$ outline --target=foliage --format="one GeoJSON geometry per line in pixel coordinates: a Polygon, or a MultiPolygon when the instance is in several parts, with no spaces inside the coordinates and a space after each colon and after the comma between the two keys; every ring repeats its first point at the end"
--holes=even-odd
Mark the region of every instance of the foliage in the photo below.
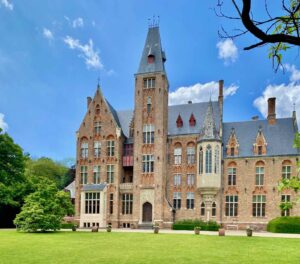
{"type": "Polygon", "coordinates": [[[14,223],[17,227],[18,230],[32,232],[52,230],[59,230],[62,220],[65,215],[73,214],[73,208],[71,203],[70,198],[68,193],[63,191],[58,191],[56,185],[50,181],[45,179],[40,182],[37,186],[37,190],[26,197],[25,202],[20,213],[19,213],[14,221],[14,223]]]}
{"type": "Polygon", "coordinates": [[[77,227],[77,223],[73,222],[63,222],[62,224],[61,222],[60,228],[63,229],[71,229],[75,227],[77,227]]]}
{"type": "Polygon", "coordinates": [[[205,222],[201,220],[181,220],[175,222],[172,227],[173,230],[193,230],[197,227],[200,227],[201,230],[208,231],[216,231],[221,227],[217,223],[213,221],[205,222]]]}
{"type": "Polygon", "coordinates": [[[300,234],[300,217],[279,217],[270,221],[267,226],[267,231],[277,233],[295,233],[300,234]]]}
{"type": "Polygon", "coordinates": [[[0,127],[0,206],[3,205],[18,206],[21,202],[23,197],[26,190],[26,180],[24,176],[25,162],[26,157],[23,154],[23,152],[20,146],[14,143],[13,139],[6,133],[2,133],[2,129],[0,127]]]}
{"type": "Polygon", "coordinates": [[[26,176],[30,182],[33,188],[37,184],[44,179],[48,179],[56,183],[56,186],[60,189],[64,188],[68,184],[74,179],[73,171],[63,165],[48,158],[43,157],[35,160],[33,159],[28,159],[26,163],[26,176]]]}

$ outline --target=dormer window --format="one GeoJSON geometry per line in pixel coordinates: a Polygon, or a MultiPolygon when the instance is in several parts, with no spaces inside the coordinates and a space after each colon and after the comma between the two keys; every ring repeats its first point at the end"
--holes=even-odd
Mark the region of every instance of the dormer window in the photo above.
{"type": "Polygon", "coordinates": [[[149,55],[148,56],[148,64],[150,64],[154,63],[155,57],[155,56],[151,54],[149,55]]]}
{"type": "Polygon", "coordinates": [[[265,138],[261,126],[258,131],[255,143],[253,145],[253,154],[256,155],[266,155],[267,149],[267,143],[265,138]]]}
{"type": "Polygon", "coordinates": [[[196,120],[193,114],[194,113],[192,113],[189,120],[189,125],[192,127],[194,127],[196,123],[196,120]]]}
{"type": "Polygon", "coordinates": [[[234,146],[233,148],[232,146],[230,149],[230,156],[234,156],[235,150],[234,146]]]}
{"type": "Polygon", "coordinates": [[[179,113],[177,120],[176,119],[177,128],[181,128],[183,125],[183,121],[179,113]]]}
{"type": "Polygon", "coordinates": [[[262,146],[258,146],[258,155],[262,155],[262,146]]]}
{"type": "Polygon", "coordinates": [[[239,145],[235,131],[235,130],[233,127],[232,130],[226,146],[226,155],[231,157],[238,156],[239,150],[238,152],[239,146],[239,145]]]}

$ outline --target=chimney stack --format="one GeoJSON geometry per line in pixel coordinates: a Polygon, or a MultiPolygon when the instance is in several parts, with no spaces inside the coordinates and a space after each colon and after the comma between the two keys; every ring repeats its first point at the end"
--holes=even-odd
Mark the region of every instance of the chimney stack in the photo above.
{"type": "Polygon", "coordinates": [[[219,80],[219,100],[221,96],[222,98],[223,96],[223,92],[224,80],[219,80]]]}
{"type": "Polygon", "coordinates": [[[91,97],[87,97],[87,108],[89,108],[89,104],[91,103],[92,99],[91,97]]]}
{"type": "Polygon", "coordinates": [[[269,98],[268,101],[268,117],[267,115],[268,122],[271,126],[272,125],[276,124],[276,99],[274,96],[273,98],[269,98]]]}

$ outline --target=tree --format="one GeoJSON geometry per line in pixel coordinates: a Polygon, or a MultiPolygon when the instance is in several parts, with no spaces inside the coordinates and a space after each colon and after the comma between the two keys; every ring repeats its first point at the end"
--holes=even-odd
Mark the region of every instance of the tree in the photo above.
{"type": "Polygon", "coordinates": [[[26,178],[30,181],[32,188],[42,180],[44,179],[48,179],[56,183],[56,186],[60,189],[64,188],[68,184],[74,179],[73,171],[64,165],[60,163],[54,161],[49,158],[44,157],[35,160],[33,159],[28,159],[26,163],[26,178]]]}
{"type": "MultiPolygon", "coordinates": [[[[278,16],[271,15],[267,0],[260,2],[264,4],[265,12],[265,18],[257,20],[252,13],[251,6],[253,1],[249,0],[232,0],[232,4],[238,16],[230,16],[225,14],[222,9],[224,4],[223,0],[218,0],[217,8],[215,10],[217,15],[224,18],[241,21],[245,29],[241,30],[239,29],[237,34],[228,34],[224,28],[219,32],[219,36],[227,38],[234,38],[249,33],[257,38],[258,42],[244,48],[244,50],[250,50],[267,44],[271,44],[269,51],[269,56],[273,61],[273,65],[276,71],[282,63],[282,53],[288,49],[295,46],[300,46],[300,2],[297,0],[281,0],[282,14],[278,16]]],[[[272,1],[272,5],[274,5],[274,1],[272,1]]]]}
{"type": "Polygon", "coordinates": [[[37,190],[29,195],[25,198],[25,202],[20,213],[19,213],[13,223],[17,226],[18,231],[19,230],[30,232],[35,232],[40,231],[44,232],[49,230],[54,231],[59,230],[62,220],[65,215],[72,215],[74,211],[70,198],[69,193],[62,191],[58,191],[56,184],[49,180],[43,178],[37,185],[37,190]]]}
{"type": "Polygon", "coordinates": [[[23,154],[23,152],[20,146],[14,143],[13,139],[6,133],[2,133],[2,129],[0,127],[0,206],[6,205],[7,206],[19,206],[22,201],[27,188],[26,183],[26,178],[24,177],[25,163],[26,158],[23,154]]]}

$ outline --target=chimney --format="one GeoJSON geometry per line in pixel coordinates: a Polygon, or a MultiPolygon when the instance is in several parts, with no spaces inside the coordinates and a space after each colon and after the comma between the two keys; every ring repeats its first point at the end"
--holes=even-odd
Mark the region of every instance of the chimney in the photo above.
{"type": "Polygon", "coordinates": [[[219,80],[219,101],[221,96],[223,99],[223,92],[224,80],[219,80]]]}
{"type": "Polygon", "coordinates": [[[273,98],[269,98],[268,101],[268,117],[267,115],[268,122],[271,126],[272,125],[276,124],[276,99],[274,96],[273,98]]]}
{"type": "Polygon", "coordinates": [[[91,103],[92,99],[91,97],[87,97],[87,108],[89,108],[89,104],[91,103]]]}

